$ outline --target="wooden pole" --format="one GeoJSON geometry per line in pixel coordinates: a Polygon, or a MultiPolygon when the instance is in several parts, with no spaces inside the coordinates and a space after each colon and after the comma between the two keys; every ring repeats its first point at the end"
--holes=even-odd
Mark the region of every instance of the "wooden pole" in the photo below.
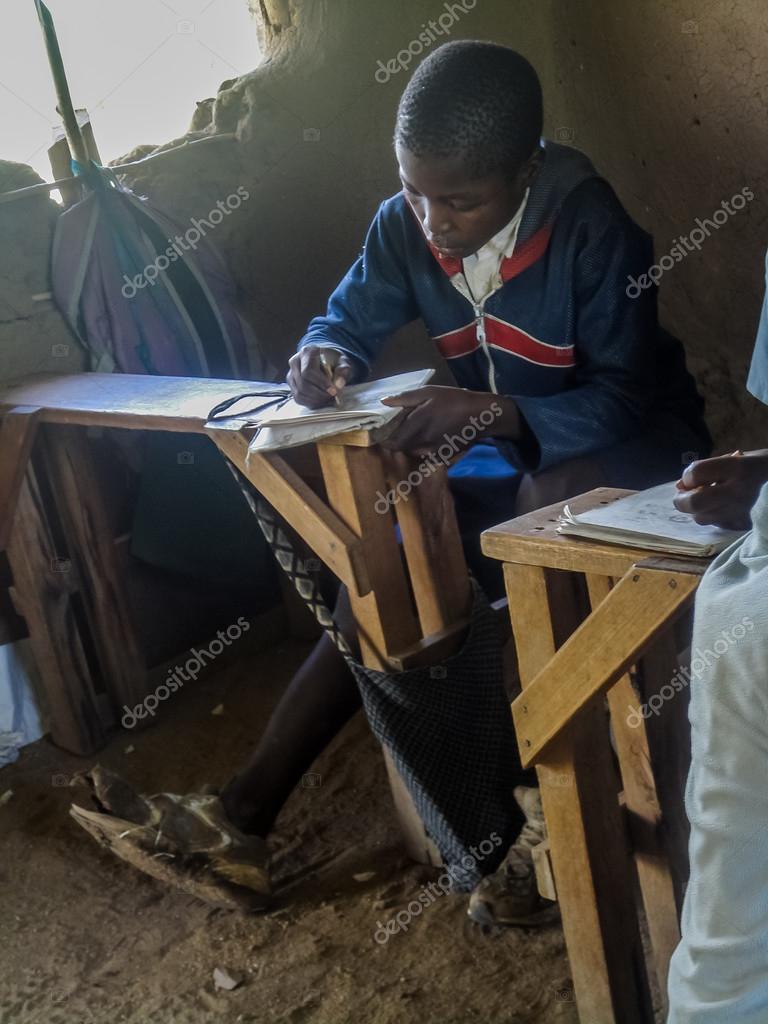
{"type": "Polygon", "coordinates": [[[52,16],[46,5],[40,0],[34,0],[43,33],[57,97],[58,110],[62,117],[66,136],[74,159],[84,167],[89,161],[88,151],[78,123],[71,96],[61,53],[52,16]]]}

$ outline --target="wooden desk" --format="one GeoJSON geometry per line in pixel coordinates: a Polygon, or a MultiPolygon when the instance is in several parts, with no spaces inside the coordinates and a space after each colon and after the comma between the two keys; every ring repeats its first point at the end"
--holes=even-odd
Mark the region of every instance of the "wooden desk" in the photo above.
{"type": "MultiPolygon", "coordinates": [[[[367,432],[346,433],[317,444],[324,486],[318,494],[280,454],[257,454],[245,459],[254,429],[245,419],[207,423],[209,411],[222,400],[264,386],[256,382],[117,374],[73,374],[30,377],[0,392],[0,546],[7,548],[13,574],[16,607],[25,618],[45,688],[54,741],[75,753],[88,753],[103,743],[118,706],[138,704],[146,695],[146,680],[130,611],[123,594],[100,483],[90,455],[85,426],[204,433],[348,588],[365,664],[376,668],[407,668],[443,655],[466,629],[471,602],[471,588],[445,472],[435,472],[385,514],[376,511],[377,498],[414,470],[420,460],[386,452],[375,443],[382,436],[367,432]],[[401,529],[402,547],[396,542],[395,520],[401,529]],[[34,465],[29,464],[36,436],[34,465]]],[[[426,836],[409,797],[387,757],[393,792],[411,855],[438,863],[436,850],[426,836]]]]}
{"type": "MultiPolygon", "coordinates": [[[[640,705],[632,679],[640,679],[645,698],[669,683],[676,669],[676,648],[670,627],[691,604],[707,560],[657,557],[645,550],[611,546],[555,533],[562,502],[506,523],[483,533],[483,551],[503,564],[523,691],[511,705],[523,764],[537,766],[553,873],[566,938],[580,1020],[587,1024],[646,1024],[653,1021],[635,894],[639,880],[659,1001],[665,1002],[668,961],[679,938],[680,858],[685,858],[685,828],[681,807],[685,757],[674,763],[675,751],[687,735],[686,700],[677,693],[653,722],[629,713],[640,705]]],[[[618,499],[628,492],[601,488],[567,502],[576,512],[618,499]]]]}

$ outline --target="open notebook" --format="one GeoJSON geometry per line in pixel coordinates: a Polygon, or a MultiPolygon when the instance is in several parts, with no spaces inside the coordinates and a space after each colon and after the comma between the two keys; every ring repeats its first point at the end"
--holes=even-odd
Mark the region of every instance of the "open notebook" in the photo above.
{"type": "Polygon", "coordinates": [[[260,428],[250,444],[249,451],[265,452],[305,444],[348,431],[379,428],[387,424],[400,413],[400,409],[382,405],[382,399],[424,386],[434,374],[434,369],[424,369],[347,387],[342,390],[338,404],[334,403],[319,409],[309,409],[290,399],[279,407],[267,410],[255,421],[260,428]]]}
{"type": "Polygon", "coordinates": [[[712,526],[703,526],[696,523],[692,516],[677,511],[672,503],[677,490],[675,481],[645,490],[583,513],[574,514],[566,504],[560,519],[557,532],[627,546],[638,547],[661,552],[699,557],[708,557],[720,552],[742,535],[744,531],[725,530],[712,526]]]}

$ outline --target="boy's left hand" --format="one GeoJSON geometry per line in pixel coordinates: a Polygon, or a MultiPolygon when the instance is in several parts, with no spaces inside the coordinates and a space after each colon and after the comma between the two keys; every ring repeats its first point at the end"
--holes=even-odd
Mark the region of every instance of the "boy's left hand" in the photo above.
{"type": "Polygon", "coordinates": [[[511,400],[489,393],[468,391],[457,387],[431,385],[385,399],[382,404],[405,409],[405,414],[394,431],[382,444],[386,448],[426,455],[448,441],[448,435],[460,434],[463,442],[462,450],[468,447],[478,438],[487,433],[496,436],[508,436],[499,431],[496,426],[505,414],[508,420],[510,411],[507,406],[511,400]]]}

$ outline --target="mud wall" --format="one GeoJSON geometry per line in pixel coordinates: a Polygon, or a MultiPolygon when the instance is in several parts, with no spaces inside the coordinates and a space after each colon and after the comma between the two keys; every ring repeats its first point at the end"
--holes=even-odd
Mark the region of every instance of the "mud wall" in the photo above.
{"type": "MultiPolygon", "coordinates": [[[[427,0],[250,0],[266,62],[248,76],[226,84],[214,102],[198,105],[194,125],[197,133],[235,132],[239,140],[198,147],[150,165],[130,182],[182,221],[203,217],[241,185],[251,197],[211,235],[227,259],[242,290],[244,307],[271,361],[283,366],[310,317],[323,309],[327,294],[359,250],[366,226],[380,201],[398,188],[390,141],[396,103],[420,48],[425,52],[450,37],[492,38],[517,47],[538,66],[546,91],[547,133],[586,150],[610,180],[635,218],[655,235],[659,258],[745,188],[755,197],[705,236],[699,247],[662,274],[661,299],[665,323],[685,340],[691,365],[708,395],[710,420],[723,444],[766,444],[768,416],[743,388],[762,296],[766,220],[768,9],[761,0],[646,0],[463,0],[447,3],[427,0]]],[[[44,273],[45,239],[52,213],[44,202],[35,208],[35,242],[11,259],[0,248],[0,377],[61,365],[50,351],[65,330],[53,312],[36,307],[27,323],[2,312],[17,290],[24,296],[44,273]]],[[[413,366],[432,357],[419,328],[410,328],[396,340],[389,364],[398,358],[413,366]]],[[[18,230],[24,204],[0,207],[0,231],[18,230]]]]}

